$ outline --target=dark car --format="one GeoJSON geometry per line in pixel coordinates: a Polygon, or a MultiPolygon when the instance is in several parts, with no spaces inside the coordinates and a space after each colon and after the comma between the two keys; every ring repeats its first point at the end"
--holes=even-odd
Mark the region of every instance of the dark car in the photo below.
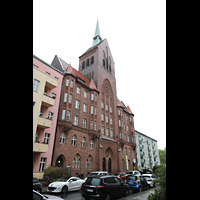
{"type": "Polygon", "coordinates": [[[129,189],[132,190],[134,191],[132,192],[139,192],[147,189],[148,187],[147,181],[141,176],[129,175],[126,178],[125,182],[129,185],[129,189]]]}
{"type": "Polygon", "coordinates": [[[33,188],[36,192],[37,191],[41,193],[42,189],[42,185],[39,181],[38,179],[33,177],[33,188]]]}
{"type": "Polygon", "coordinates": [[[104,176],[100,175],[95,175],[97,176],[92,176],[87,178],[86,182],[83,184],[82,191],[82,195],[86,200],[93,199],[98,199],[102,200],[115,199],[115,197],[126,196],[129,194],[129,189],[127,184],[119,178],[117,176],[109,175],[104,176]]]}

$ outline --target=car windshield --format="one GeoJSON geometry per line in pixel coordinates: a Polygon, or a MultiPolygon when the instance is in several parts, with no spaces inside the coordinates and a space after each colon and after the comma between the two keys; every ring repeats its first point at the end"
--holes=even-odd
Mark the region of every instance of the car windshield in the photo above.
{"type": "Polygon", "coordinates": [[[62,179],[57,180],[57,182],[65,182],[69,179],[64,178],[60,178],[62,179]]]}
{"type": "Polygon", "coordinates": [[[125,179],[130,180],[136,180],[136,177],[134,176],[129,176],[125,179]]]}
{"type": "Polygon", "coordinates": [[[91,185],[96,186],[100,185],[100,179],[96,178],[89,177],[89,179],[88,177],[85,184],[87,185],[91,185]]]}

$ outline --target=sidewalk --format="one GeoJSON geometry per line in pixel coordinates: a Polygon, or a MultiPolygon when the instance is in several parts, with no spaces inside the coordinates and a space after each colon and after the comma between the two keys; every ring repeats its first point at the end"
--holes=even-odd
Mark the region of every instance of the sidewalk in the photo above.
{"type": "Polygon", "coordinates": [[[120,198],[120,200],[147,200],[147,198],[150,193],[154,193],[155,188],[150,188],[152,189],[149,189],[139,193],[133,194],[123,198],[120,198]]]}

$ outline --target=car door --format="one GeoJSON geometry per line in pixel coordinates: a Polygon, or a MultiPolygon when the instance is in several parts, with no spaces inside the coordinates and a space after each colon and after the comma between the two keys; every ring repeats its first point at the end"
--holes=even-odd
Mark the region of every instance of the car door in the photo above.
{"type": "Polygon", "coordinates": [[[78,188],[77,183],[77,178],[74,177],[69,180],[67,181],[69,182],[68,185],[68,189],[69,191],[76,190],[78,188]]]}
{"type": "Polygon", "coordinates": [[[122,182],[123,182],[120,178],[114,177],[115,182],[115,186],[114,190],[116,194],[116,196],[120,196],[124,194],[124,187],[122,182]]]}

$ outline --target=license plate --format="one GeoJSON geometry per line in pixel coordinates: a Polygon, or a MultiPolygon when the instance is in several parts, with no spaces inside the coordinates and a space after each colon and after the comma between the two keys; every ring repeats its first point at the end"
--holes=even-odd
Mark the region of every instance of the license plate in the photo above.
{"type": "Polygon", "coordinates": [[[93,192],[93,190],[91,189],[87,189],[88,192],[93,192]]]}
{"type": "Polygon", "coordinates": [[[133,182],[129,182],[129,184],[135,184],[133,182]]]}

